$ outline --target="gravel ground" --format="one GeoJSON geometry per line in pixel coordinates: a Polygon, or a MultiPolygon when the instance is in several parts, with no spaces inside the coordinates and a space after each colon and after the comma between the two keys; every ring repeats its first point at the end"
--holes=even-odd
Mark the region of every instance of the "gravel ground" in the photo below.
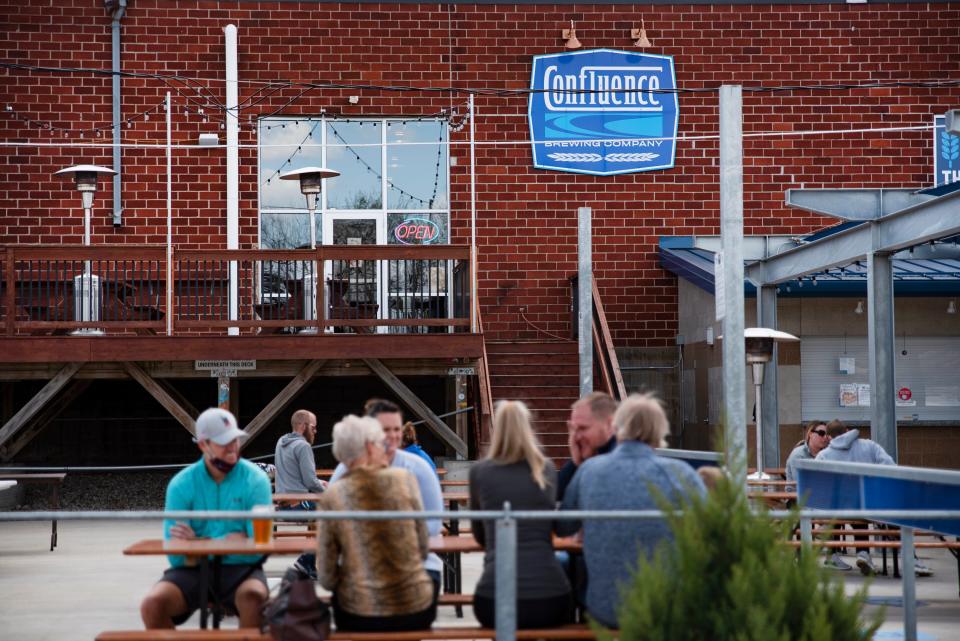
{"type": "MultiPolygon", "coordinates": [[[[164,505],[165,491],[168,481],[177,470],[140,472],[86,474],[68,473],[61,487],[60,497],[62,509],[75,511],[80,510],[162,510],[164,505]]],[[[26,483],[24,502],[17,509],[27,511],[41,511],[47,509],[50,487],[45,484],[26,483]]]]}

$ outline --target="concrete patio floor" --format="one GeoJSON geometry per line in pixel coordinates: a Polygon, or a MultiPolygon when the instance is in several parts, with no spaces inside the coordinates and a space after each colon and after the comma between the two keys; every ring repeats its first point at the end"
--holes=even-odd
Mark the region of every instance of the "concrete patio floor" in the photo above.
{"type": "MultiPolygon", "coordinates": [[[[59,541],[56,551],[49,552],[50,526],[48,522],[0,523],[0,641],[91,641],[99,632],[110,629],[140,628],[139,601],[167,566],[164,558],[122,556],[122,549],[136,540],[159,537],[159,522],[91,522],[69,521],[59,523],[59,541]]],[[[958,594],[957,562],[947,550],[921,550],[921,557],[935,572],[935,576],[917,580],[919,641],[960,641],[960,598],[958,594]]],[[[885,622],[875,639],[885,641],[902,639],[901,581],[880,575],[871,583],[869,591],[872,603],[887,603],[885,622]]],[[[479,554],[464,555],[464,590],[472,592],[481,570],[482,558],[479,554]]],[[[469,608],[465,608],[463,619],[456,619],[452,607],[441,607],[436,625],[477,625],[469,608]]],[[[266,567],[268,577],[279,577],[293,559],[276,556],[268,561],[266,567]]],[[[853,591],[863,585],[864,579],[855,571],[843,574],[848,590],[853,591]]],[[[225,627],[237,626],[234,618],[225,621],[225,627]]],[[[186,626],[198,626],[197,615],[186,626]]]]}

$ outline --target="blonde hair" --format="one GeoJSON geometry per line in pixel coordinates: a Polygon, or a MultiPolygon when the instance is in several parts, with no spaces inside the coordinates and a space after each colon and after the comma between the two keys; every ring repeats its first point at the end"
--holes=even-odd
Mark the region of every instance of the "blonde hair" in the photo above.
{"type": "Polygon", "coordinates": [[[540,445],[531,427],[531,413],[522,401],[501,401],[496,404],[493,419],[493,433],[490,448],[485,458],[505,465],[525,460],[530,468],[533,480],[542,490],[547,484],[544,474],[546,459],[540,448],[540,445]]]}
{"type": "Polygon", "coordinates": [[[613,424],[617,431],[617,442],[632,441],[638,441],[643,442],[655,448],[666,446],[666,438],[670,432],[669,423],[664,411],[660,400],[652,393],[645,394],[632,394],[626,399],[622,401],[613,418],[613,424]]]}
{"type": "Polygon", "coordinates": [[[382,443],[384,439],[384,433],[381,424],[374,418],[349,415],[333,426],[333,442],[332,451],[336,459],[348,466],[354,461],[364,455],[366,450],[366,443],[382,443]]]}

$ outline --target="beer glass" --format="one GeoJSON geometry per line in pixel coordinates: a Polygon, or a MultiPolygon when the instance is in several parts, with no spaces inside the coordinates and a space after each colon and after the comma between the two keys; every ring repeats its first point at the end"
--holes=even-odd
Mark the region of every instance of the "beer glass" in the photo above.
{"type": "MultiPolygon", "coordinates": [[[[254,540],[256,544],[265,544],[270,542],[272,537],[272,519],[268,518],[253,518],[253,524],[254,540]]],[[[258,513],[267,513],[272,512],[272,505],[257,505],[252,507],[251,511],[258,513]]]]}

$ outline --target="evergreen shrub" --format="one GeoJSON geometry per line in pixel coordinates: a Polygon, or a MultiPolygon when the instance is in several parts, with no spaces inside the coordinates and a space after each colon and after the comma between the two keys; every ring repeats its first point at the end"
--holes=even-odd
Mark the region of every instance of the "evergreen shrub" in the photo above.
{"type": "MultiPolygon", "coordinates": [[[[680,514],[672,513],[668,520],[676,540],[662,544],[650,560],[641,557],[631,583],[625,586],[619,616],[621,641],[870,641],[882,621],[883,611],[866,621],[863,610],[867,596],[866,587],[847,597],[842,581],[822,566],[818,553],[805,547],[799,556],[794,548],[783,544],[796,522],[776,524],[765,510],[752,510],[744,492],[728,479],[723,477],[705,499],[695,498],[680,514]]],[[[611,639],[609,632],[594,624],[600,639],[611,639]]]]}

